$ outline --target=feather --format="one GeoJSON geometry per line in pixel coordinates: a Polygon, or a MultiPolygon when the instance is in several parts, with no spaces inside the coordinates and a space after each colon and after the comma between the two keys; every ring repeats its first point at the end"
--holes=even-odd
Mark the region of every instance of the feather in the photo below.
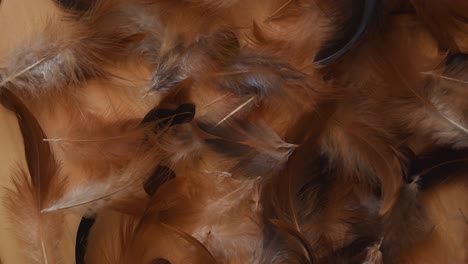
{"type": "MultiPolygon", "coordinates": [[[[310,177],[315,176],[311,170],[311,163],[316,159],[317,153],[317,146],[318,140],[323,132],[325,121],[331,116],[335,109],[332,102],[324,107],[326,110],[322,113],[311,113],[305,114],[295,126],[291,127],[288,136],[289,140],[301,142],[298,148],[294,150],[285,167],[276,175],[271,180],[264,188],[263,203],[265,208],[263,212],[265,218],[269,219],[273,218],[277,222],[271,222],[265,230],[265,261],[270,261],[283,260],[287,258],[299,258],[298,263],[314,263],[317,255],[317,252],[311,250],[314,241],[313,237],[309,235],[310,229],[309,222],[312,218],[305,208],[319,203],[318,199],[304,199],[303,191],[310,177]],[[299,244],[285,242],[284,237],[285,234],[299,240],[299,244]],[[283,230],[283,235],[279,236],[278,232],[283,230]]],[[[321,174],[316,179],[320,179],[321,174]]]]}
{"type": "Polygon", "coordinates": [[[380,248],[381,244],[379,243],[369,248],[367,256],[365,262],[362,263],[365,264],[381,264],[385,263],[383,261],[382,254],[380,250],[380,248]]]}
{"type": "Polygon", "coordinates": [[[59,248],[58,241],[62,241],[61,227],[60,223],[63,222],[63,215],[58,214],[52,215],[42,214],[38,201],[36,187],[29,184],[29,175],[25,170],[17,173],[14,184],[14,189],[10,191],[5,202],[8,208],[12,214],[11,218],[15,223],[15,228],[21,227],[22,231],[16,231],[19,239],[24,248],[24,255],[29,259],[30,263],[49,263],[63,260],[64,256],[61,256],[61,251],[59,248]]]}
{"type": "Polygon", "coordinates": [[[258,220],[259,207],[257,190],[261,183],[260,179],[246,180],[235,179],[227,175],[212,172],[197,175],[192,172],[192,177],[178,178],[161,187],[155,197],[149,212],[159,214],[159,219],[180,229],[193,236],[206,246],[217,261],[231,261],[235,263],[242,263],[255,260],[257,256],[258,245],[261,232],[261,224],[258,220]],[[204,225],[199,225],[188,219],[204,219],[204,225]],[[193,186],[190,181],[195,181],[200,188],[193,186]],[[210,192],[202,192],[198,190],[213,190],[210,192]],[[183,215],[187,217],[179,217],[183,215]]]}
{"type": "Polygon", "coordinates": [[[254,177],[261,176],[268,176],[286,163],[291,154],[297,146],[286,142],[279,137],[276,133],[263,124],[256,125],[235,119],[224,125],[200,123],[199,125],[203,132],[207,133],[205,141],[208,146],[215,151],[237,162],[230,171],[235,174],[246,175],[254,177]]]}
{"type": "Polygon", "coordinates": [[[300,233],[297,231],[297,227],[293,227],[286,223],[281,221],[282,220],[273,220],[275,219],[271,220],[271,221],[274,226],[283,232],[284,232],[297,240],[299,244],[303,247],[304,252],[301,254],[304,254],[306,259],[308,263],[313,263],[314,256],[310,245],[306,238],[300,233]]]}
{"type": "MultiPolygon", "coordinates": [[[[325,13],[319,6],[323,3],[298,0],[293,1],[285,0],[279,0],[277,1],[263,1],[252,3],[250,17],[241,16],[246,18],[241,25],[251,25],[245,31],[245,35],[240,37],[241,46],[244,42],[250,48],[259,53],[266,53],[288,62],[297,68],[302,69],[307,68],[309,75],[314,73],[310,64],[318,51],[325,40],[329,38],[329,28],[334,27],[333,23],[329,18],[329,14],[325,13]]],[[[243,7],[239,5],[239,10],[243,7]]]]}
{"type": "MultiPolygon", "coordinates": [[[[37,97],[52,92],[62,91],[67,87],[74,87],[82,85],[84,81],[93,78],[101,78],[110,77],[109,73],[105,71],[104,66],[117,60],[123,61],[127,54],[143,52],[144,50],[133,50],[134,44],[142,41],[142,36],[152,33],[157,28],[157,24],[146,16],[138,20],[129,20],[124,16],[118,14],[123,11],[118,9],[121,5],[107,1],[99,1],[89,12],[80,19],[80,23],[49,21],[41,34],[29,44],[27,51],[20,49],[10,55],[5,68],[0,75],[2,86],[11,85],[25,96],[37,97]],[[110,20],[125,26],[118,30],[108,25],[110,20]]],[[[129,10],[135,11],[134,9],[142,11],[139,7],[129,6],[129,10]]],[[[150,39],[155,40],[151,34],[150,39]]]]}
{"type": "Polygon", "coordinates": [[[352,7],[350,8],[343,4],[345,6],[339,12],[344,12],[352,9],[349,21],[343,22],[343,29],[337,30],[336,37],[324,44],[322,49],[317,53],[313,62],[323,66],[327,66],[333,63],[354,47],[359,40],[365,35],[378,16],[379,8],[380,10],[382,1],[370,0],[364,0],[361,7],[352,2],[352,7]]]}
{"type": "Polygon", "coordinates": [[[467,47],[464,38],[466,34],[467,25],[466,20],[466,12],[468,5],[463,1],[423,1],[416,0],[411,1],[417,13],[421,18],[421,19],[428,27],[431,32],[436,38],[442,49],[446,50],[448,49],[455,53],[460,51],[467,52],[467,47]]]}
{"type": "Polygon", "coordinates": [[[398,261],[406,250],[430,238],[436,223],[431,222],[427,211],[424,209],[423,202],[424,193],[438,185],[456,180],[459,173],[464,170],[465,164],[464,151],[459,151],[455,152],[444,149],[438,149],[430,154],[424,154],[420,159],[415,161],[412,167],[413,171],[417,172],[419,168],[424,168],[424,170],[412,176],[413,181],[405,186],[402,190],[400,198],[392,212],[384,221],[384,228],[381,246],[382,255],[385,262],[398,261]],[[404,227],[393,226],[398,223],[403,224],[404,227]],[[398,242],[392,241],[393,239],[398,240],[398,242]],[[401,230],[402,234],[398,234],[401,230]]]}
{"type": "Polygon", "coordinates": [[[383,220],[384,228],[382,236],[383,238],[380,249],[384,263],[398,263],[405,248],[408,248],[424,239],[431,231],[432,225],[428,220],[424,209],[420,201],[420,194],[416,183],[413,182],[403,187],[401,191],[399,199],[396,203],[395,207],[389,215],[385,216],[383,220]]]}
{"type": "Polygon", "coordinates": [[[439,185],[453,180],[452,177],[462,171],[466,165],[467,160],[466,156],[467,154],[465,150],[455,150],[444,148],[437,148],[426,153],[422,153],[411,162],[411,168],[410,173],[412,181],[417,184],[419,189],[423,191],[426,191],[439,185]]]}
{"type": "MultiPolygon", "coordinates": [[[[148,178],[153,169],[149,164],[154,162],[155,158],[152,156],[148,156],[141,160],[130,162],[127,169],[115,175],[111,174],[108,178],[102,181],[94,181],[83,186],[77,186],[72,190],[68,192],[63,196],[49,204],[48,207],[44,208],[42,212],[50,212],[67,209],[75,208],[78,210],[85,210],[86,213],[91,215],[99,208],[107,206],[114,206],[118,208],[119,202],[125,204],[126,199],[144,200],[148,199],[143,191],[144,179],[148,178]],[[141,168],[145,168],[143,172],[141,168]]],[[[137,208],[129,208],[131,211],[140,209],[137,208]]]]}
{"type": "Polygon", "coordinates": [[[407,249],[402,260],[408,263],[455,263],[459,262],[463,263],[466,259],[466,248],[463,244],[466,242],[467,226],[466,217],[465,219],[462,212],[466,212],[467,204],[465,199],[460,200],[458,197],[462,198],[467,186],[463,171],[451,175],[453,180],[444,183],[422,194],[422,204],[423,204],[430,222],[434,223],[434,228],[423,240],[412,247],[407,249]]]}
{"type": "Polygon", "coordinates": [[[434,131],[432,137],[442,144],[452,144],[457,147],[463,147],[465,143],[464,140],[466,137],[467,129],[467,125],[463,115],[464,108],[457,99],[464,95],[463,81],[466,77],[467,61],[464,56],[459,56],[459,59],[447,58],[445,65],[440,67],[432,72],[427,90],[427,96],[430,102],[439,113],[443,117],[447,120],[446,124],[443,129],[440,124],[434,121],[432,131],[434,131]],[[453,128],[447,127],[447,125],[453,126],[453,128]],[[454,81],[452,80],[462,80],[460,81],[454,81]],[[445,132],[437,132],[442,130],[445,132]]]}
{"type": "Polygon", "coordinates": [[[238,0],[185,0],[185,2],[192,3],[196,5],[197,6],[201,6],[205,8],[214,9],[219,9],[226,8],[230,7],[238,2],[238,0]]]}
{"type": "Polygon", "coordinates": [[[90,229],[94,223],[96,221],[95,220],[91,218],[87,218],[83,217],[78,228],[76,239],[75,250],[75,260],[77,264],[83,264],[87,245],[87,241],[90,229]]]}
{"type": "MultiPolygon", "coordinates": [[[[403,182],[402,172],[403,166],[401,155],[392,145],[384,131],[374,127],[367,127],[364,123],[346,124],[342,124],[335,119],[334,125],[330,129],[329,133],[324,140],[324,150],[329,153],[332,164],[337,160],[344,163],[335,165],[356,173],[354,177],[360,177],[359,171],[365,175],[372,175],[379,178],[381,186],[382,196],[382,205],[380,211],[383,215],[390,210],[398,196],[399,191],[403,182]],[[354,149],[358,150],[359,153],[350,154],[354,149]],[[371,171],[364,172],[364,168],[371,169],[371,171]]],[[[373,178],[368,178],[369,183],[373,184],[373,178]]]]}
{"type": "Polygon", "coordinates": [[[63,151],[75,150],[71,153],[66,152],[63,154],[66,164],[72,164],[76,166],[82,166],[80,173],[87,173],[88,177],[82,177],[81,182],[74,183],[73,189],[69,189],[64,196],[57,199],[44,210],[47,211],[54,211],[73,208],[81,211],[85,210],[89,214],[93,214],[98,208],[107,207],[134,213],[144,210],[149,198],[144,191],[144,186],[147,181],[157,171],[158,163],[163,161],[171,153],[165,153],[169,148],[163,144],[171,138],[175,138],[178,130],[174,130],[171,126],[178,126],[191,121],[195,113],[194,105],[183,104],[173,112],[166,113],[165,105],[169,98],[179,96],[176,89],[162,100],[161,104],[151,111],[141,120],[135,120],[127,121],[128,124],[106,124],[102,122],[98,123],[102,128],[102,132],[95,126],[88,132],[89,127],[84,126],[80,134],[85,135],[90,134],[95,136],[102,133],[108,137],[94,140],[87,139],[83,140],[65,140],[61,147],[63,151]],[[130,201],[139,201],[139,206],[133,206],[130,201]],[[114,136],[115,132],[120,134],[114,136]],[[107,160],[105,164],[100,163],[107,160]],[[134,154],[129,156],[129,152],[134,154]]]}
{"type": "Polygon", "coordinates": [[[163,223],[158,223],[156,218],[148,216],[144,218],[126,215],[110,212],[103,212],[96,220],[95,224],[91,230],[90,237],[90,246],[86,256],[86,263],[130,263],[136,259],[143,261],[152,263],[159,259],[165,259],[171,263],[180,263],[185,260],[189,260],[194,263],[215,263],[212,256],[201,243],[189,235],[173,227],[163,223]],[[153,243],[145,243],[151,241],[153,243]]]}
{"type": "Polygon", "coordinates": [[[1,88],[0,93],[0,103],[8,109],[16,114],[19,120],[20,129],[24,139],[24,144],[28,169],[31,176],[31,187],[36,193],[34,197],[38,198],[39,208],[43,208],[49,202],[53,199],[63,194],[64,184],[63,179],[59,173],[59,166],[52,153],[49,144],[42,140],[45,136],[41,127],[28,109],[15,94],[5,88],[1,88]],[[33,187],[38,189],[34,190],[33,187]]]}
{"type": "Polygon", "coordinates": [[[41,128],[35,119],[23,103],[10,91],[2,87],[0,91],[0,101],[2,105],[17,115],[23,137],[27,163],[29,172],[20,167],[13,177],[13,181],[14,185],[13,189],[8,190],[5,202],[14,223],[22,228],[17,229],[19,239],[25,248],[25,254],[31,263],[50,263],[64,261],[59,242],[63,241],[60,228],[64,216],[61,214],[43,214],[41,211],[43,207],[52,198],[61,194],[63,189],[60,180],[58,177],[59,167],[50,150],[48,143],[42,141],[44,134],[41,128]]]}
{"type": "Polygon", "coordinates": [[[153,195],[157,192],[158,188],[168,181],[174,179],[176,176],[174,172],[167,167],[163,166],[158,166],[158,167],[154,173],[150,176],[144,184],[144,188],[147,194],[151,196],[152,195],[153,195]]]}
{"type": "Polygon", "coordinates": [[[63,8],[69,10],[77,11],[81,12],[86,11],[90,9],[93,3],[93,1],[89,0],[57,0],[56,3],[60,8],[63,8]]]}
{"type": "MultiPolygon", "coordinates": [[[[155,130],[151,126],[161,127],[161,121],[165,119],[156,119],[152,118],[150,123],[146,119],[142,126],[132,128],[137,138],[131,137],[109,143],[115,146],[116,142],[122,145],[117,145],[118,156],[110,161],[112,162],[106,166],[92,167],[86,170],[92,177],[80,184],[75,184],[74,188],[48,206],[44,211],[53,211],[74,208],[88,210],[88,213],[94,213],[97,208],[110,206],[116,208],[120,207],[124,210],[136,211],[145,209],[145,202],[148,198],[144,190],[145,182],[157,171],[158,165],[158,161],[162,160],[162,149],[155,151],[154,147],[158,147],[157,140],[164,140],[166,131],[155,130]],[[129,206],[125,206],[127,198],[141,202],[139,207],[129,206]],[[134,156],[129,158],[128,153],[129,149],[125,145],[131,146],[133,150],[134,156]]],[[[105,147],[108,152],[112,147],[105,147]]],[[[88,156],[85,161],[89,163],[90,161],[88,156]]]]}

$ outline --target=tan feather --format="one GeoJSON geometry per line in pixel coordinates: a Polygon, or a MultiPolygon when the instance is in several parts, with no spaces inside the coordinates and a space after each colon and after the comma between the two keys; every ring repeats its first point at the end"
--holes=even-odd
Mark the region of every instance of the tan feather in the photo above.
{"type": "Polygon", "coordinates": [[[0,91],[0,103],[8,109],[17,115],[23,137],[27,163],[29,172],[22,168],[18,168],[13,177],[14,185],[13,189],[8,190],[5,202],[10,214],[9,216],[16,225],[19,239],[25,248],[24,254],[30,259],[31,263],[52,263],[63,261],[59,244],[62,239],[60,228],[63,222],[63,214],[44,214],[40,211],[52,199],[62,194],[63,190],[63,186],[59,177],[59,167],[53,156],[49,147],[48,143],[43,141],[44,134],[41,128],[35,119],[23,103],[10,91],[2,87],[0,91]]]}

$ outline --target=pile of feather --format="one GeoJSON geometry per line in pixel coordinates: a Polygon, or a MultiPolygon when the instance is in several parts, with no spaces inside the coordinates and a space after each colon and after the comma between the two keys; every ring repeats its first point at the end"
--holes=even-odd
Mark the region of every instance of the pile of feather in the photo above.
{"type": "Polygon", "coordinates": [[[48,20],[46,27],[10,54],[6,67],[0,71],[0,105],[16,114],[23,137],[27,165],[12,170],[14,185],[3,198],[29,263],[263,263],[468,263],[468,16],[468,2],[464,0],[85,0],[57,2],[61,17],[48,20]],[[77,232],[76,259],[65,259],[60,228],[69,213],[83,218],[77,232]]]}

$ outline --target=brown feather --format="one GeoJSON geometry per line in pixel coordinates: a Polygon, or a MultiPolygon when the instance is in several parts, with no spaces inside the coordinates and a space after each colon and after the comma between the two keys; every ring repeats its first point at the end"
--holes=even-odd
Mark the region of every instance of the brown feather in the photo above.
{"type": "Polygon", "coordinates": [[[52,154],[48,143],[43,141],[44,134],[41,128],[33,116],[22,102],[10,91],[2,87],[0,91],[0,103],[8,109],[17,115],[23,137],[27,163],[29,172],[21,168],[16,171],[13,178],[14,188],[8,191],[5,202],[10,214],[9,216],[15,224],[18,236],[31,263],[51,263],[64,261],[60,243],[64,243],[60,229],[64,218],[63,214],[43,214],[42,209],[53,199],[63,193],[63,186],[59,177],[59,167],[52,154]]]}

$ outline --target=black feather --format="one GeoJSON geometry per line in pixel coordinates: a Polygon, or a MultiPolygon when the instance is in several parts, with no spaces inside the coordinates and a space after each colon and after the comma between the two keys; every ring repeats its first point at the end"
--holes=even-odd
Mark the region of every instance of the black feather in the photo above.
{"type": "Polygon", "coordinates": [[[429,152],[431,153],[422,154],[411,162],[410,177],[409,181],[415,181],[421,191],[423,191],[447,181],[451,180],[455,176],[459,176],[458,172],[468,170],[468,150],[455,150],[447,148],[440,148],[429,152]]]}
{"type": "Polygon", "coordinates": [[[376,242],[374,238],[364,236],[360,236],[352,241],[352,242],[343,247],[342,247],[328,255],[320,259],[320,263],[325,263],[346,264],[362,264],[366,256],[367,248],[376,242]]]}
{"type": "Polygon", "coordinates": [[[93,218],[89,218],[83,217],[80,223],[77,233],[76,239],[75,254],[75,258],[76,264],[85,264],[84,260],[86,253],[87,243],[89,232],[95,221],[95,219],[93,218]]]}
{"type": "Polygon", "coordinates": [[[144,184],[144,188],[145,192],[151,196],[155,194],[159,188],[161,186],[168,181],[174,179],[176,176],[175,172],[169,168],[165,166],[159,165],[154,173],[148,178],[144,184]]]}
{"type": "Polygon", "coordinates": [[[93,2],[95,2],[96,1],[88,0],[56,0],[55,3],[61,8],[70,11],[76,11],[83,12],[89,10],[93,6],[93,2]]]}
{"type": "Polygon", "coordinates": [[[160,258],[153,260],[151,264],[171,264],[171,262],[166,259],[160,258]]]}
{"type": "Polygon", "coordinates": [[[468,54],[462,53],[454,53],[456,54],[452,54],[447,58],[446,63],[446,65],[450,67],[451,66],[458,65],[464,63],[468,61],[468,54]]]}
{"type": "MultiPolygon", "coordinates": [[[[345,22],[336,34],[335,38],[327,42],[321,50],[317,54],[314,59],[314,63],[324,66],[330,65],[339,59],[347,52],[354,47],[359,40],[364,36],[374,22],[376,17],[378,17],[379,10],[382,0],[364,0],[358,2],[363,2],[361,5],[357,4],[358,1],[352,1],[351,8],[352,13],[349,20],[345,22]]],[[[344,10],[340,12],[345,12],[349,10],[344,10]]],[[[346,9],[347,3],[344,9],[346,9]]]]}
{"type": "Polygon", "coordinates": [[[192,121],[195,115],[195,104],[186,103],[188,104],[183,104],[179,106],[174,110],[163,108],[157,108],[152,110],[146,114],[141,123],[144,124],[150,122],[158,121],[156,130],[168,127],[185,123],[192,121]]]}

